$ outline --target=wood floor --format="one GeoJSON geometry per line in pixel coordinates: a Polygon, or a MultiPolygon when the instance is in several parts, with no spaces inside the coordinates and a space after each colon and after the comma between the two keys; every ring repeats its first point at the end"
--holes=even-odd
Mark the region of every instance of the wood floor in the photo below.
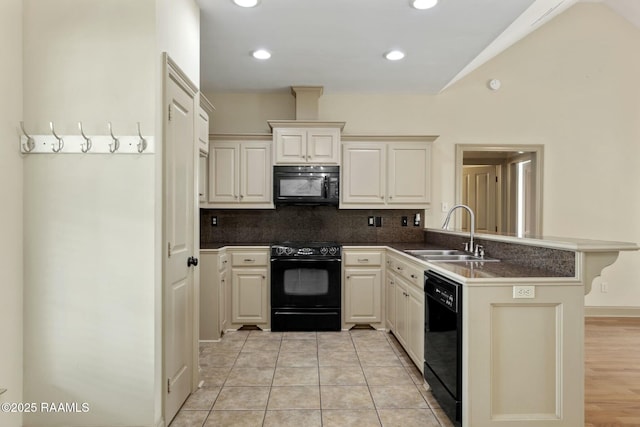
{"type": "Polygon", "coordinates": [[[585,324],[585,426],[590,427],[640,426],[640,318],[587,318],[585,324]]]}

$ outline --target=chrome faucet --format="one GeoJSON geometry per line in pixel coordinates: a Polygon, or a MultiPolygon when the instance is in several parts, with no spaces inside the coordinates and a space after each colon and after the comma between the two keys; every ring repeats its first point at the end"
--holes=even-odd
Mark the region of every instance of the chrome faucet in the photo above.
{"type": "Polygon", "coordinates": [[[459,204],[454,206],[450,209],[446,218],[443,224],[442,228],[446,230],[449,224],[450,218],[454,210],[458,208],[464,208],[469,212],[471,225],[470,226],[470,242],[465,244],[465,250],[469,252],[474,252],[474,245],[475,223],[475,216],[473,210],[468,206],[463,204],[459,204]]]}

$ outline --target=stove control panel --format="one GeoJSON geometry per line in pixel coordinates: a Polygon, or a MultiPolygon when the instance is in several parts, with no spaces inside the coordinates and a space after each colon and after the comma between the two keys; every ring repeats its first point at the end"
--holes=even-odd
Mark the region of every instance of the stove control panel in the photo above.
{"type": "Polygon", "coordinates": [[[273,244],[271,247],[271,255],[275,257],[337,257],[341,255],[341,248],[338,244],[332,243],[312,243],[304,244],[306,243],[298,244],[285,243],[281,244],[273,244]]]}

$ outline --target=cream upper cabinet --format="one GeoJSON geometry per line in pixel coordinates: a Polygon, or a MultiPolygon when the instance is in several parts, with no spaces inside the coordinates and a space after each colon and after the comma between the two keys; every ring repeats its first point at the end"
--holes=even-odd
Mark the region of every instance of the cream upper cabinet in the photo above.
{"type": "Polygon", "coordinates": [[[343,165],[341,173],[341,205],[352,204],[359,205],[384,204],[385,199],[386,165],[386,148],[384,144],[355,143],[344,143],[343,148],[343,165]]]}
{"type": "Polygon", "coordinates": [[[342,153],[343,163],[341,185],[341,208],[378,208],[382,207],[397,208],[404,208],[427,207],[430,201],[431,146],[429,139],[421,142],[399,142],[377,141],[345,142],[342,146],[342,153]]]}
{"type": "Polygon", "coordinates": [[[208,204],[202,207],[219,208],[273,208],[272,187],[271,143],[263,141],[213,141],[210,146],[210,150],[208,166],[208,204]]]}
{"type": "Polygon", "coordinates": [[[209,137],[210,121],[215,109],[208,99],[202,94],[200,94],[200,105],[198,110],[196,127],[198,138],[198,145],[200,154],[206,157],[208,155],[209,147],[209,137]]]}
{"type": "Polygon", "coordinates": [[[277,165],[324,164],[331,165],[340,165],[340,132],[345,123],[341,122],[324,122],[284,121],[276,122],[270,120],[269,124],[273,130],[273,142],[274,146],[273,161],[277,165]]]}
{"type": "Polygon", "coordinates": [[[387,182],[388,194],[387,202],[391,204],[411,203],[412,204],[427,204],[430,200],[431,146],[427,144],[401,143],[393,143],[388,146],[388,169],[387,182]]]}

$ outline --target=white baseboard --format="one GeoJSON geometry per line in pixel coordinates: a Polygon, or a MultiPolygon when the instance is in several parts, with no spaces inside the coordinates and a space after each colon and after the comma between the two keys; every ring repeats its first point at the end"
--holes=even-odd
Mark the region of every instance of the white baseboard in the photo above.
{"type": "Polygon", "coordinates": [[[624,306],[622,307],[618,306],[614,307],[610,306],[586,306],[584,312],[585,310],[585,317],[640,317],[640,307],[636,307],[624,306]]]}

